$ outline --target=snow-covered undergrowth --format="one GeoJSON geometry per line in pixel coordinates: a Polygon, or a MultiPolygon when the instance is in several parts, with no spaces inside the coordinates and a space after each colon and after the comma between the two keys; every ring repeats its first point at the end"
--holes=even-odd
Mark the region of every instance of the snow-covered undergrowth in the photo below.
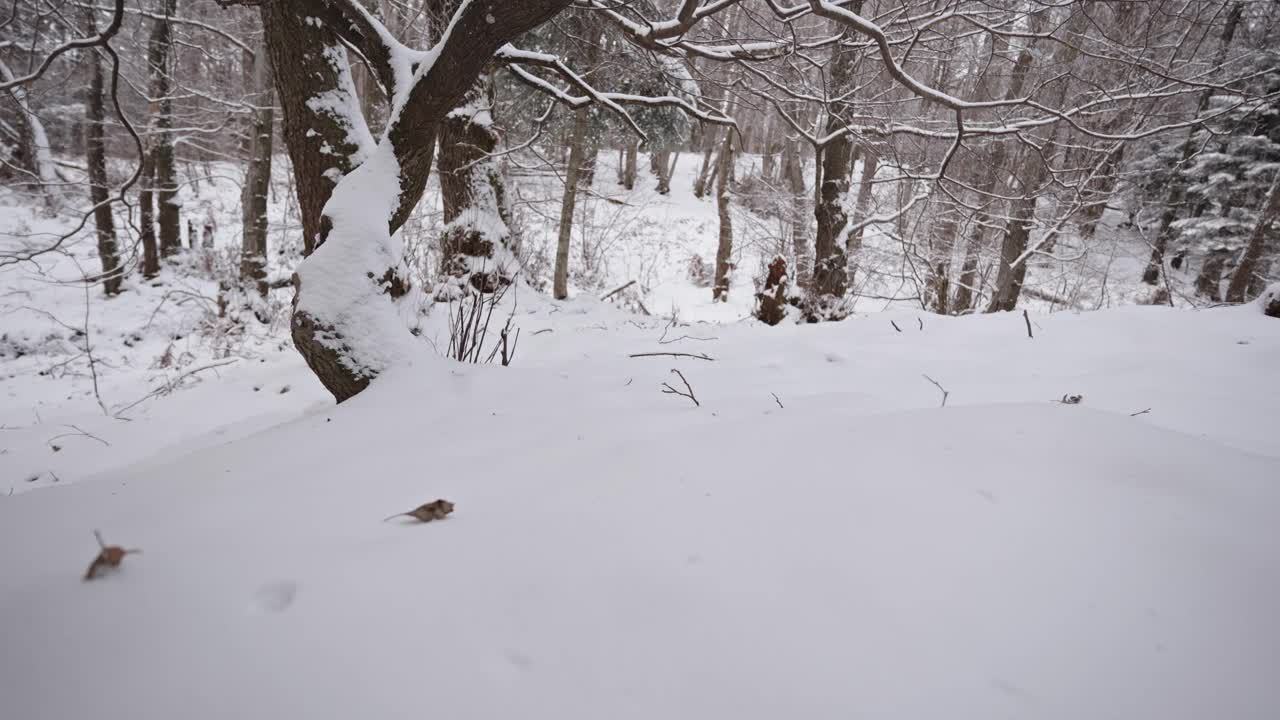
{"type": "MultiPolygon", "coordinates": [[[[0,693],[7,718],[509,717],[1272,718],[1280,708],[1274,611],[1280,604],[1280,451],[1269,423],[1280,400],[1280,327],[1252,306],[1195,312],[1150,308],[1033,317],[1034,340],[1016,314],[953,319],[888,312],[823,326],[692,325],[667,328],[591,302],[529,302],[516,318],[524,330],[517,367],[437,366],[388,374],[350,402],[334,408],[293,355],[226,367],[220,380],[154,399],[144,416],[96,429],[110,447],[75,437],[57,454],[125,452],[178,418],[237,411],[251,420],[188,439],[183,447],[82,480],[0,499],[0,693]],[[143,549],[110,578],[85,584],[78,577],[95,552],[94,528],[112,542],[143,549]],[[441,496],[458,504],[452,517],[425,527],[381,518],[441,496]],[[670,369],[681,369],[702,406],[660,391],[663,382],[684,389],[670,369]],[[704,353],[714,359],[628,356],[645,352],[704,353]]],[[[41,433],[6,429],[5,475],[41,433]]]]}

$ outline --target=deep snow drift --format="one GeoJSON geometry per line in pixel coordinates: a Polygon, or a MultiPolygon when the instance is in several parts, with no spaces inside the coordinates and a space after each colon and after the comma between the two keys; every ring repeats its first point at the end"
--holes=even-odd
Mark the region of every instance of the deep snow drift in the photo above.
{"type": "MultiPolygon", "coordinates": [[[[135,420],[88,428],[112,446],[75,437],[58,455],[137,447],[178,417],[256,415],[252,429],[199,431],[161,456],[0,499],[0,716],[16,718],[602,718],[1274,718],[1280,715],[1280,522],[1280,449],[1273,437],[1280,392],[1280,324],[1248,306],[1195,312],[1150,308],[1033,317],[1034,340],[1017,314],[952,318],[886,312],[823,326],[696,325],[668,328],[593,303],[529,301],[516,320],[525,330],[515,368],[461,366],[437,361],[399,369],[341,408],[332,406],[292,353],[231,365],[200,386],[155,398],[135,420]],[[82,584],[98,528],[108,541],[144,550],[107,579],[82,584]],[[458,503],[451,518],[424,526],[381,519],[441,496],[458,503]],[[682,370],[703,406],[659,391],[682,370]],[[704,352],[717,360],[627,357],[632,352],[704,352]],[[1080,405],[1056,403],[1064,394],[1083,394],[1080,405]]],[[[6,429],[3,474],[26,473],[53,427],[6,429]]]]}

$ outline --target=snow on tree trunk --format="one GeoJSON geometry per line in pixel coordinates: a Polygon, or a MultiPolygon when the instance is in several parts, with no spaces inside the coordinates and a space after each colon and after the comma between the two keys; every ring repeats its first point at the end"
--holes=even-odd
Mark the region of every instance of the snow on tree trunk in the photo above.
{"type": "Polygon", "coordinates": [[[143,278],[152,278],[158,274],[160,267],[155,222],[154,161],[149,139],[144,146],[139,178],[139,190],[138,194],[140,239],[143,250],[143,278]]]}
{"type": "Polygon", "coordinates": [[[302,221],[304,256],[312,252],[321,234],[321,218],[324,206],[337,182],[370,155],[375,144],[361,113],[344,46],[322,22],[308,22],[308,0],[275,0],[261,5],[261,15],[277,97],[282,111],[281,129],[294,171],[296,192],[302,221]]]}
{"type": "Polygon", "coordinates": [[[468,104],[450,113],[442,123],[438,143],[438,165],[445,225],[441,240],[442,278],[437,294],[440,299],[454,298],[467,287],[483,292],[492,292],[513,281],[518,271],[518,262],[510,248],[510,211],[505,179],[498,164],[490,157],[498,142],[490,109],[492,105],[487,82],[477,84],[468,97],[468,104]]]}
{"type": "MultiPolygon", "coordinates": [[[[54,189],[59,181],[48,137],[43,123],[33,108],[29,94],[24,86],[18,85],[8,90],[18,109],[16,116],[19,127],[21,153],[26,169],[37,179],[39,192],[43,195],[48,210],[52,212],[56,210],[56,199],[54,189]]],[[[0,59],[0,79],[7,82],[13,81],[14,77],[8,65],[0,59]]]]}
{"type": "Polygon", "coordinates": [[[159,251],[162,256],[169,256],[181,251],[180,204],[178,197],[176,162],[172,133],[173,123],[173,87],[170,52],[172,41],[171,25],[168,19],[176,10],[177,0],[164,0],[162,16],[155,19],[149,45],[148,57],[151,75],[150,95],[154,104],[154,146],[152,151],[158,218],[159,251]]]}
{"type": "Polygon", "coordinates": [[[267,295],[266,267],[268,218],[267,214],[272,164],[273,100],[268,53],[265,43],[260,43],[253,57],[253,105],[250,145],[250,158],[244,185],[242,209],[242,231],[241,279],[247,283],[253,283],[262,297],[267,295]]]}
{"type": "MultiPolygon", "coordinates": [[[[105,120],[104,91],[105,80],[102,62],[95,51],[91,49],[83,53],[90,66],[90,78],[86,106],[85,141],[90,188],[90,195],[94,208],[98,252],[102,269],[102,280],[104,292],[109,296],[119,293],[122,280],[112,209],[110,202],[106,164],[104,124],[105,120]]],[[[86,10],[85,15],[89,31],[93,34],[93,10],[86,10]]]]}
{"type": "Polygon", "coordinates": [[[1035,213],[1038,189],[1047,173],[1047,165],[1035,154],[1032,167],[1023,175],[1023,197],[1014,201],[1011,208],[1002,245],[994,293],[987,312],[1011,311],[1016,308],[1025,275],[1026,261],[1018,262],[1028,247],[1031,230],[1035,223],[1035,213]]]}
{"type": "MultiPolygon", "coordinates": [[[[842,318],[845,314],[844,301],[848,280],[845,229],[849,222],[846,211],[854,146],[849,133],[841,133],[822,148],[821,162],[815,164],[815,173],[818,177],[818,197],[815,204],[816,228],[813,277],[806,301],[806,313],[810,321],[842,318]]],[[[837,46],[830,71],[830,94],[837,96],[847,93],[853,84],[853,53],[837,46]]],[[[828,134],[844,129],[847,123],[845,116],[850,109],[845,102],[831,102],[825,129],[828,134]]]]}
{"type": "Polygon", "coordinates": [[[1265,204],[1254,226],[1242,258],[1232,275],[1226,294],[1226,302],[1244,303],[1247,290],[1259,269],[1259,261],[1262,256],[1268,231],[1280,215],[1280,173],[1276,175],[1266,197],[1265,204]]]}
{"type": "MultiPolygon", "coordinates": [[[[381,82],[392,91],[391,113],[386,132],[376,146],[369,141],[342,46],[331,29],[336,23],[313,18],[309,13],[341,13],[342,8],[299,0],[278,0],[262,6],[276,85],[284,112],[285,133],[298,182],[300,199],[314,202],[326,189],[317,176],[323,173],[334,186],[316,219],[315,250],[296,268],[292,335],[294,344],[325,387],[341,402],[362,391],[376,377],[427,354],[420,343],[408,332],[393,299],[405,289],[397,274],[404,252],[397,232],[422,196],[434,153],[436,136],[448,113],[462,106],[499,47],[548,20],[569,5],[571,0],[523,0],[498,6],[493,0],[462,3],[441,38],[428,53],[390,44],[381,33],[366,37],[365,57],[381,54],[381,82]],[[308,134],[306,122],[319,121],[313,136],[328,137],[363,156],[350,172],[338,174],[357,159],[331,160],[340,149],[308,134]],[[297,29],[304,34],[282,38],[297,29]]],[[[360,15],[365,28],[373,25],[368,16],[360,15]]],[[[350,20],[339,15],[337,25],[350,20]]]]}

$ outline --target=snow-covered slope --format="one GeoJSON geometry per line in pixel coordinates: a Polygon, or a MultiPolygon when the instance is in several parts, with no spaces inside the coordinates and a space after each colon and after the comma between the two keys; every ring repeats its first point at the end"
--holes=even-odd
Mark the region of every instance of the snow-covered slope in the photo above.
{"type": "Polygon", "coordinates": [[[695,325],[668,329],[583,301],[537,307],[518,318],[524,330],[516,368],[466,367],[435,362],[400,369],[341,407],[318,403],[315,383],[291,357],[225,367],[216,401],[203,387],[156,398],[133,423],[116,423],[104,439],[124,446],[210,401],[256,414],[254,386],[292,384],[298,405],[231,441],[196,435],[169,455],[0,500],[0,716],[18,718],[781,718],[1274,718],[1279,714],[1280,456],[1272,427],[1280,396],[1280,324],[1249,307],[1197,312],[1150,308],[1033,318],[1035,340],[1015,314],[961,319],[882,313],[824,326],[695,325]],[[144,550],[108,579],[81,583],[98,528],[109,542],[144,550]],[[458,504],[451,518],[424,526],[381,519],[441,496],[458,504]],[[702,406],[659,390],[683,371],[702,406]],[[715,361],[629,353],[707,352],[715,361]],[[1054,402],[1065,394],[1083,394],[1080,405],[1054,402]]]}

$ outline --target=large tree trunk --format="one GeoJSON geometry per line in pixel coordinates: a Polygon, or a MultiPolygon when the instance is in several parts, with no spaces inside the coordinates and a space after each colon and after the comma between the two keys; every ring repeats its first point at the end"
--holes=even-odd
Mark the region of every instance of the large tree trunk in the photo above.
{"type": "Polygon", "coordinates": [[[1247,292],[1251,285],[1258,286],[1263,284],[1256,281],[1255,276],[1259,269],[1259,261],[1262,256],[1268,230],[1280,215],[1280,174],[1274,179],[1254,227],[1242,258],[1232,275],[1226,294],[1226,302],[1239,303],[1245,302],[1247,292]]]}
{"type": "MultiPolygon", "coordinates": [[[[391,297],[397,292],[396,270],[403,261],[402,249],[392,234],[404,223],[423,194],[440,125],[451,111],[463,105],[498,48],[546,21],[569,5],[572,0],[524,0],[497,4],[491,0],[468,3],[453,14],[447,36],[434,48],[431,64],[413,73],[396,73],[391,63],[384,61],[383,86],[394,87],[397,103],[384,139],[374,145],[358,112],[346,54],[336,32],[363,33],[363,14],[348,19],[346,5],[310,0],[275,0],[261,5],[275,79],[301,201],[314,204],[321,195],[329,196],[315,216],[314,251],[297,267],[292,332],[293,342],[318,378],[340,403],[362,391],[373,378],[423,352],[421,343],[408,332],[391,297]],[[344,148],[361,153],[358,159],[342,152],[344,148]]],[[[365,57],[388,49],[378,36],[365,37],[365,57]]]]}
{"type": "MultiPolygon", "coordinates": [[[[845,209],[853,158],[854,145],[849,133],[843,133],[827,142],[821,151],[821,161],[814,164],[818,194],[815,204],[816,229],[813,280],[806,300],[808,320],[841,319],[845,313],[842,308],[848,280],[846,247],[843,233],[849,221],[845,209]]],[[[837,45],[830,72],[830,94],[840,98],[853,87],[853,53],[837,45]]],[[[826,130],[829,135],[845,128],[849,109],[848,104],[839,100],[829,103],[826,130]]],[[[854,12],[860,12],[862,2],[853,2],[854,12]]]]}
{"type": "Polygon", "coordinates": [[[162,17],[155,19],[148,52],[151,75],[151,97],[156,106],[154,132],[153,163],[158,214],[159,251],[162,256],[169,256],[181,250],[180,208],[178,197],[176,162],[172,133],[173,124],[171,58],[172,33],[169,19],[176,10],[177,0],[164,0],[162,17]]]}
{"type": "MultiPolygon", "coordinates": [[[[103,67],[96,50],[91,48],[84,53],[90,65],[90,82],[86,105],[85,140],[91,199],[94,207],[98,252],[102,268],[101,277],[105,294],[109,296],[120,293],[122,278],[107,179],[104,130],[105,112],[103,93],[105,82],[103,67]]],[[[85,10],[85,16],[90,36],[95,33],[92,10],[85,10]]]]}
{"type": "MultiPolygon", "coordinates": [[[[1025,276],[1026,260],[1017,262],[1028,247],[1031,229],[1035,223],[1036,191],[1043,182],[1044,172],[1034,169],[1025,177],[1024,197],[1014,201],[1001,248],[1000,262],[993,297],[986,312],[1011,311],[1016,308],[1025,276]]],[[[1043,168],[1046,164],[1042,162],[1036,167],[1043,168]]]]}
{"type": "Polygon", "coordinates": [[[139,211],[139,228],[141,244],[143,249],[143,277],[149,279],[155,277],[159,272],[160,266],[155,224],[154,158],[149,142],[144,147],[140,170],[138,199],[139,211]]]}
{"type": "Polygon", "coordinates": [[[268,290],[266,279],[268,218],[267,214],[272,165],[273,97],[267,48],[264,42],[258,46],[253,59],[253,84],[254,90],[249,162],[243,191],[242,214],[242,233],[241,278],[244,282],[255,284],[260,295],[265,297],[268,290]]]}
{"type": "Polygon", "coordinates": [[[565,184],[562,202],[557,249],[554,269],[553,296],[557,299],[564,299],[568,297],[567,285],[569,256],[573,219],[580,176],[583,161],[585,138],[588,122],[588,111],[584,108],[576,109],[571,141],[571,148],[565,176],[565,184]]]}
{"type": "MultiPolygon", "coordinates": [[[[16,120],[18,125],[20,160],[23,168],[31,174],[38,185],[37,189],[44,198],[47,209],[52,213],[56,211],[56,196],[54,190],[59,181],[48,136],[43,123],[33,108],[27,88],[17,85],[8,90],[17,107],[16,120]]],[[[8,82],[13,81],[14,77],[9,67],[0,59],[0,80],[8,82]]]]}
{"type": "Polygon", "coordinates": [[[510,247],[511,221],[506,180],[498,164],[491,158],[499,138],[493,128],[491,82],[478,83],[469,95],[467,104],[449,114],[440,127],[438,147],[440,181],[445,227],[441,240],[442,276],[445,280],[436,295],[440,299],[452,298],[468,287],[481,292],[492,292],[513,281],[518,271],[518,263],[510,247]]]}
{"type": "MultiPolygon", "coordinates": [[[[275,0],[263,3],[260,10],[273,78],[282,112],[281,129],[295,175],[295,187],[302,221],[304,255],[311,255],[322,234],[322,213],[336,183],[370,155],[375,144],[362,115],[350,111],[359,105],[344,46],[327,26],[308,21],[311,4],[305,0],[275,0]],[[312,98],[324,96],[332,102],[312,103],[312,98]]],[[[434,147],[434,135],[424,139],[434,147]]]]}
{"type": "Polygon", "coordinates": [[[713,288],[713,300],[723,302],[727,301],[730,288],[732,267],[731,260],[733,245],[733,234],[730,207],[730,181],[733,158],[733,134],[726,131],[717,160],[717,169],[716,196],[719,224],[718,250],[716,255],[715,278],[713,288]]]}

